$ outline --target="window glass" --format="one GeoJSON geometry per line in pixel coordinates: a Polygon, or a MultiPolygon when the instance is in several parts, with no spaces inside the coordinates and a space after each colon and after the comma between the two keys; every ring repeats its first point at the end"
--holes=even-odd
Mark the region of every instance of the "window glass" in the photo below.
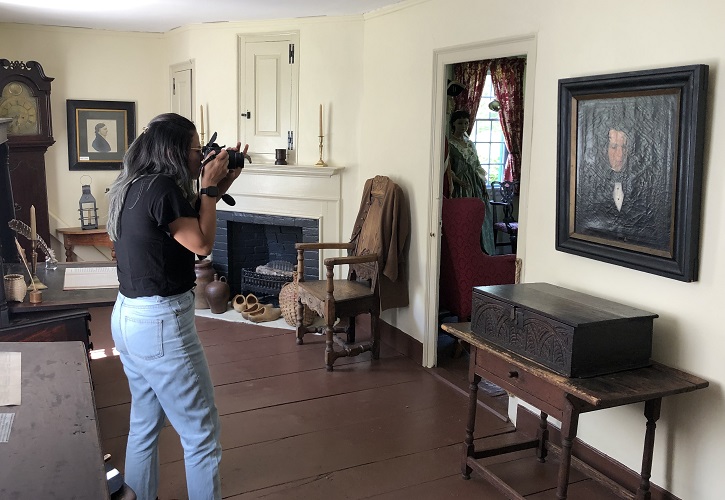
{"type": "Polygon", "coordinates": [[[500,123],[499,113],[489,110],[489,103],[495,99],[495,95],[490,74],[488,74],[485,83],[474,127],[470,138],[476,145],[481,166],[487,173],[489,182],[503,180],[505,162],[508,155],[500,123]]]}

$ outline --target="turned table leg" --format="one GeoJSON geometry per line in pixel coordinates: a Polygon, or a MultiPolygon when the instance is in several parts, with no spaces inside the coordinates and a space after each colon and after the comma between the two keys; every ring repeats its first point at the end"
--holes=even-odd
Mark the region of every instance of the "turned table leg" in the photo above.
{"type": "Polygon", "coordinates": [[[558,475],[557,500],[565,500],[567,496],[568,485],[571,462],[572,443],[577,433],[579,412],[571,406],[569,402],[562,421],[561,435],[562,443],[561,450],[560,463],[558,475]]]}
{"type": "Polygon", "coordinates": [[[661,398],[645,401],[645,407],[644,414],[647,420],[643,456],[641,474],[640,473],[641,480],[636,495],[636,500],[650,500],[651,496],[650,487],[650,481],[653,456],[656,422],[659,419],[661,407],[661,398]]]}
{"type": "MultiPolygon", "coordinates": [[[[73,253],[73,244],[65,242],[64,243],[65,252],[66,258],[66,262],[74,262],[73,253]]],[[[66,235],[65,240],[67,240],[68,239],[66,235]]]]}
{"type": "Polygon", "coordinates": [[[470,479],[472,470],[467,461],[468,457],[474,456],[475,449],[474,442],[474,435],[477,405],[478,401],[477,399],[478,385],[481,381],[481,377],[475,373],[475,368],[476,348],[471,346],[469,370],[469,379],[470,383],[469,388],[468,419],[464,444],[462,448],[462,454],[461,471],[464,479],[470,479]]]}
{"type": "Polygon", "coordinates": [[[541,411],[540,414],[540,419],[539,428],[537,432],[538,445],[537,448],[537,457],[540,463],[545,462],[547,454],[546,443],[548,439],[549,432],[548,431],[548,416],[545,412],[541,411]]]}

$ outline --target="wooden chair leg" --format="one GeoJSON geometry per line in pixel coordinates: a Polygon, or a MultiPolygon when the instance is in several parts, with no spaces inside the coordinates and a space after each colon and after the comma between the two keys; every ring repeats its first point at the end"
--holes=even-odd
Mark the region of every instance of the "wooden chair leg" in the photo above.
{"type": "Polygon", "coordinates": [[[381,345],[380,336],[380,330],[378,327],[378,320],[379,316],[376,314],[371,314],[371,323],[372,353],[372,359],[379,359],[380,353],[380,343],[381,345]]]}
{"type": "Polygon", "coordinates": [[[333,364],[337,356],[334,350],[334,318],[332,319],[326,318],[325,334],[326,335],[325,363],[327,371],[333,371],[333,364]]]}
{"type": "Polygon", "coordinates": [[[296,345],[303,345],[303,337],[306,332],[307,334],[307,327],[303,326],[304,312],[304,306],[299,298],[297,302],[296,313],[296,345]]]}
{"type": "Polygon", "coordinates": [[[345,329],[346,337],[346,344],[354,344],[356,335],[355,330],[355,317],[348,317],[348,323],[345,329]]]}

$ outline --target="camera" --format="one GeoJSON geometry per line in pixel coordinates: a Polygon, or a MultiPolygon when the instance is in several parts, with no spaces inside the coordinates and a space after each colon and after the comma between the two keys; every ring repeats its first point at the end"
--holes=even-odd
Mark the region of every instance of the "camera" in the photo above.
{"type": "Polygon", "coordinates": [[[201,154],[202,152],[202,158],[206,158],[209,153],[214,150],[215,154],[202,162],[203,165],[212,159],[224,149],[228,151],[229,159],[228,170],[242,169],[244,166],[245,155],[243,153],[229,149],[224,146],[220,146],[215,142],[217,135],[215,131],[206,145],[202,147],[201,154]]]}

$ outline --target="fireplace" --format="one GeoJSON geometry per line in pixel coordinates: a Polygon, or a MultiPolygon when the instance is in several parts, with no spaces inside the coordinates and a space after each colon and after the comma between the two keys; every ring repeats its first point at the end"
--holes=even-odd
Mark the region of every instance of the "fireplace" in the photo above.
{"type": "MultiPolygon", "coordinates": [[[[234,206],[226,206],[221,202],[217,207],[217,232],[212,257],[214,269],[227,278],[232,294],[240,293],[242,269],[249,269],[276,260],[289,260],[296,264],[295,242],[334,242],[345,241],[341,236],[341,179],[342,167],[324,167],[257,165],[247,165],[228,193],[236,202],[234,206]]],[[[334,255],[316,252],[305,252],[305,279],[318,279],[322,277],[322,259],[334,255]]]]}
{"type": "MultiPolygon", "coordinates": [[[[271,262],[286,262],[293,266],[297,264],[297,254],[294,243],[303,242],[319,242],[319,223],[317,219],[241,212],[217,211],[217,229],[213,254],[213,265],[216,271],[226,276],[232,294],[255,290],[244,290],[242,284],[243,269],[254,272],[257,266],[263,266],[271,262]]],[[[305,279],[319,279],[319,251],[306,251],[305,256],[305,279]]]]}

